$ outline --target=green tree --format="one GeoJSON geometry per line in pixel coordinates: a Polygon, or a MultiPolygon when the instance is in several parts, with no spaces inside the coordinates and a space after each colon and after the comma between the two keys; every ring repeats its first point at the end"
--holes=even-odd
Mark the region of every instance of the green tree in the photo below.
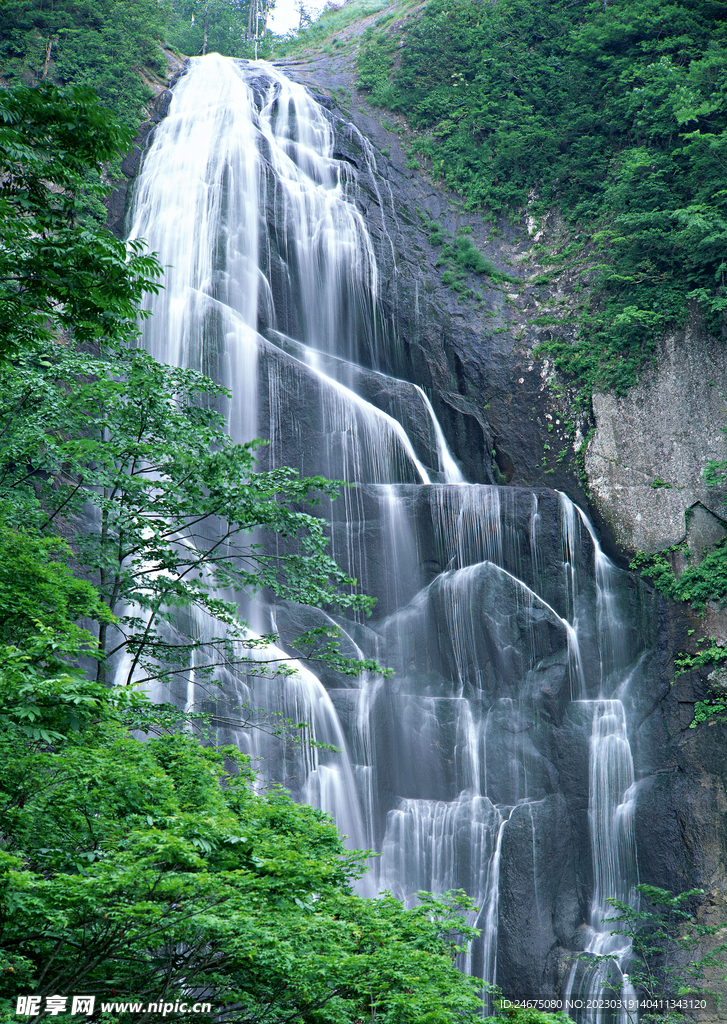
{"type": "Polygon", "coordinates": [[[254,41],[265,39],[268,19],[275,5],[275,0],[172,0],[172,10],[168,31],[169,38],[182,52],[194,55],[218,52],[223,55],[238,57],[251,57],[255,55],[254,41]]]}
{"type": "Polygon", "coordinates": [[[80,645],[90,646],[93,641],[91,634],[75,625],[79,619],[113,619],[92,584],[74,576],[66,563],[73,556],[67,544],[59,538],[31,536],[0,522],[0,642],[20,648],[37,633],[38,624],[51,632],[57,644],[70,645],[74,651],[80,645]]]}
{"type": "Polygon", "coordinates": [[[100,179],[104,163],[131,144],[131,132],[99,105],[92,90],[80,87],[61,90],[48,82],[37,87],[0,91],[0,356],[37,350],[72,333],[75,344],[96,344],[105,338],[127,343],[136,339],[139,301],[145,291],[156,290],[161,269],[156,258],[144,252],[143,242],[124,244],[99,225],[93,216],[107,190],[100,179]]]}
{"type": "MultiPolygon", "coordinates": [[[[695,889],[677,894],[650,885],[642,884],[636,887],[641,896],[639,909],[616,899],[606,900],[616,913],[608,920],[616,925],[611,934],[627,937],[631,941],[632,957],[628,967],[631,983],[642,998],[651,1000],[719,992],[706,983],[705,974],[712,969],[719,970],[727,967],[727,943],[708,943],[712,947],[703,953],[704,942],[725,931],[725,926],[710,926],[699,924],[694,914],[688,909],[690,901],[704,894],[703,890],[695,889]]],[[[592,962],[597,969],[606,969],[614,957],[584,954],[583,958],[592,962]]],[[[675,1012],[648,1014],[647,1019],[664,1021],[684,1017],[676,1006],[675,1012]]],[[[714,981],[727,981],[727,975],[714,981]]]]}
{"type": "MultiPolygon", "coordinates": [[[[209,667],[244,663],[262,672],[264,658],[252,662],[249,651],[265,641],[251,638],[236,617],[237,605],[218,596],[227,589],[244,595],[263,588],[280,597],[308,604],[369,608],[372,601],[354,592],[355,581],[345,576],[326,552],[324,523],[300,507],[320,494],[335,497],[339,486],[321,478],[302,478],[292,469],[255,472],[254,444],[234,444],[226,433],[224,417],[209,405],[229,397],[227,391],[195,371],[162,366],[141,349],[116,348],[110,358],[90,357],[58,344],[41,359],[0,370],[0,490],[8,515],[41,533],[54,533],[83,517],[83,525],[74,536],[75,559],[95,582],[108,613],[98,623],[98,679],[104,679],[106,657],[126,649],[130,655],[128,681],[140,671],[145,678],[187,672],[193,655],[202,655],[209,667]],[[207,642],[197,639],[180,625],[180,612],[197,606],[219,623],[219,636],[207,642]],[[274,551],[250,536],[255,529],[280,537],[274,551]]],[[[356,672],[375,667],[373,662],[347,662],[324,640],[323,654],[344,671],[356,672]]]]}
{"type": "MultiPolygon", "coordinates": [[[[476,980],[462,976],[452,962],[473,932],[462,923],[470,902],[459,893],[435,899],[424,894],[419,908],[408,910],[390,896],[368,901],[354,894],[350,882],[361,874],[364,855],[346,850],[331,820],[315,809],[293,804],[283,791],[253,792],[250,768],[236,749],[203,746],[176,710],[151,704],[132,689],[110,689],[87,680],[60,659],[50,629],[26,640],[26,655],[7,645],[0,646],[0,1007],[11,1017],[17,994],[94,993],[103,1016],[116,1017],[114,1004],[132,1001],[167,1003],[169,1020],[203,1019],[173,1007],[190,996],[212,1003],[220,1021],[355,1023],[372,1019],[403,1024],[475,1024],[480,1006],[476,980]],[[140,728],[149,738],[142,744],[129,733],[140,728]]],[[[136,1014],[142,1022],[159,1015],[151,1012],[136,1014]]]]}

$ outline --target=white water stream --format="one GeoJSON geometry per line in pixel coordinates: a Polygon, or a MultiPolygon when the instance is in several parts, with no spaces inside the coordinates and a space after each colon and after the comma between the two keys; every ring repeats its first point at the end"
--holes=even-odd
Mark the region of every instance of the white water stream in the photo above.
{"type": "MultiPolygon", "coordinates": [[[[471,918],[483,932],[462,967],[491,981],[514,985],[520,940],[500,923],[533,914],[544,948],[531,976],[535,985],[549,948],[570,938],[550,931],[556,901],[545,848],[563,802],[554,779],[554,712],[542,710],[557,697],[560,726],[572,715],[574,746],[588,760],[588,843],[592,857],[593,890],[588,911],[589,951],[627,957],[601,923],[609,896],[631,901],[637,877],[632,818],[633,769],[623,704],[612,696],[634,656],[620,640],[619,575],[602,552],[585,515],[563,496],[464,483],[429,399],[419,387],[388,376],[390,333],[384,330],[376,252],[357,200],[358,176],[375,170],[373,149],[348,125],[360,162],[337,158],[331,120],[305,90],[265,62],[238,62],[212,55],[194,59],[176,87],[168,115],[156,129],[135,190],[131,236],[145,238],[167,268],[164,292],[147,300],[154,317],[144,323],[143,343],[158,360],[202,370],[230,388],[234,397],[225,410],[231,435],[241,441],[264,435],[271,444],[261,453],[270,465],[292,464],[354,483],[332,507],[332,554],[380,603],[371,623],[337,619],[352,656],[375,656],[396,670],[395,679],[338,680],[299,664],[293,676],[262,679],[228,672],[220,679],[230,708],[245,702],[310,725],[310,739],[340,747],[339,755],[305,743],[298,749],[220,718],[218,734],[255,756],[265,776],[332,814],[352,844],[380,850],[368,891],[384,887],[410,902],[418,890],[466,889],[481,910],[471,918]],[[519,870],[525,894],[519,910],[512,879],[519,870]]],[[[247,614],[262,625],[333,621],[329,615],[264,602],[247,614]]],[[[568,990],[601,984],[574,968],[564,983],[568,990]]],[[[189,705],[197,699],[192,671],[179,699],[189,705]]],[[[195,629],[212,634],[216,623],[199,620],[195,629]]]]}

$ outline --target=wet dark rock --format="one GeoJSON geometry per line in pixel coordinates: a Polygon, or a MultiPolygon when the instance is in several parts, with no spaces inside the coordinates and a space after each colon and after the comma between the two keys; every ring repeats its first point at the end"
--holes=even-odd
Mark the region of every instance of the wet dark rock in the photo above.
{"type": "Polygon", "coordinates": [[[556,995],[555,978],[549,977],[545,965],[555,942],[568,942],[579,920],[579,907],[572,897],[575,887],[575,855],[570,839],[570,824],[564,798],[558,794],[536,803],[515,807],[503,833],[500,891],[500,925],[498,937],[498,983],[507,995],[528,998],[537,993],[544,998],[556,995]]]}
{"type": "Polygon", "coordinates": [[[344,160],[358,163],[360,144],[350,127],[351,121],[371,145],[376,168],[361,164],[358,184],[373,200],[366,213],[370,234],[376,239],[388,325],[400,348],[396,374],[418,383],[428,392],[449,442],[470,480],[487,483],[511,483],[528,486],[553,486],[564,490],[583,507],[589,505],[578,478],[554,458],[562,428],[550,433],[559,415],[551,406],[542,365],[531,356],[539,334],[529,323],[534,314],[537,289],[526,286],[513,300],[514,286],[467,272],[460,284],[474,294],[465,298],[445,285],[436,263],[443,251],[428,240],[431,232],[425,221],[436,220],[449,240],[465,229],[479,250],[499,271],[522,281],[526,278],[521,262],[531,243],[524,224],[514,226],[504,219],[487,226],[480,216],[465,211],[459,198],[439,188],[424,173],[408,166],[403,142],[387,115],[367,107],[365,95],[355,91],[355,70],[345,56],[286,67],[286,74],[307,86],[320,102],[323,97],[337,135],[336,150],[344,160]],[[342,106],[341,92],[351,96],[342,106]],[[543,456],[553,448],[553,456],[543,461],[543,456]]]}
{"type": "Polygon", "coordinates": [[[106,227],[118,237],[124,237],[128,229],[126,218],[133,182],[139,171],[142,158],[148,146],[155,127],[167,115],[173,95],[172,87],[186,71],[186,63],[170,50],[162,49],[167,65],[167,73],[165,83],[158,80],[146,81],[156,94],[147,109],[148,119],[142,123],[129,151],[125,154],[121,163],[122,181],[113,183],[113,187],[106,200],[106,205],[108,213],[106,227]]]}

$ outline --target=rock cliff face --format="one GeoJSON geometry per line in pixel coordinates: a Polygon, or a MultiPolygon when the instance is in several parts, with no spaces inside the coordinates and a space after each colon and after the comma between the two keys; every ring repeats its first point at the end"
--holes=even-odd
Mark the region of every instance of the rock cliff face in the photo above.
{"type": "Polygon", "coordinates": [[[706,488],[702,474],[708,460],[724,460],[727,455],[724,428],[727,423],[727,370],[723,342],[706,334],[691,323],[684,330],[669,334],[662,342],[654,367],[645,372],[642,382],[622,397],[597,393],[593,401],[596,429],[586,451],[585,466],[593,499],[621,547],[652,552],[682,542],[689,531],[689,549],[699,554],[726,534],[724,492],[706,488]],[[688,524],[684,514],[691,509],[688,524]]]}
{"type": "MultiPolygon", "coordinates": [[[[572,452],[583,444],[589,423],[576,423],[575,441],[566,439],[567,404],[547,387],[553,372],[531,355],[542,331],[531,322],[543,310],[568,300],[568,281],[545,289],[527,281],[539,270],[527,261],[539,225],[499,223],[495,231],[408,163],[398,131],[356,92],[352,70],[345,61],[312,56],[306,64],[288,66],[285,72],[311,89],[338,125],[341,152],[356,162],[357,140],[346,125],[351,120],[374,147],[378,176],[368,184],[367,224],[378,241],[392,328],[401,341],[400,375],[424,386],[465,475],[471,480],[560,488],[592,514],[607,552],[623,565],[633,550],[655,551],[688,538],[691,550],[699,555],[727,533],[722,493],[705,488],[701,474],[708,460],[726,458],[727,373],[722,344],[692,324],[664,339],[657,363],[627,397],[594,396],[595,431],[584,448],[583,473],[570,457],[557,462],[552,456],[569,443],[572,452]],[[482,295],[482,303],[461,299],[444,284],[436,263],[442,251],[429,242],[432,220],[450,237],[465,228],[483,253],[501,270],[527,282],[518,292],[471,275],[465,283],[482,295]]],[[[688,631],[706,627],[697,617],[660,598],[656,648],[631,691],[637,725],[633,744],[638,810],[635,818],[640,880],[676,892],[693,886],[705,889],[701,920],[711,924],[727,921],[727,727],[720,725],[690,729],[695,701],[705,698],[710,684],[697,674],[674,677],[673,656],[688,645],[688,631]]],[[[549,940],[528,916],[532,909],[515,852],[532,842],[531,822],[524,818],[509,826],[503,857],[500,954],[511,971],[502,984],[529,977],[530,966],[543,960],[538,943],[552,944],[547,958],[552,982],[565,971],[562,958],[588,880],[573,875],[579,852],[556,845],[542,851],[542,883],[561,893],[549,940]]],[[[573,786],[561,776],[560,797],[566,818],[588,795],[577,796],[579,772],[574,769],[573,786]]],[[[722,614],[711,608],[709,627],[719,636],[725,633],[722,614]]]]}
{"type": "MultiPolygon", "coordinates": [[[[562,520],[552,488],[563,490],[583,508],[590,503],[572,459],[554,457],[567,445],[570,457],[585,439],[586,423],[576,423],[575,441],[566,433],[567,404],[549,389],[549,367],[531,356],[541,329],[531,323],[540,310],[558,302],[568,284],[542,289],[527,261],[536,225],[485,224],[408,163],[400,137],[355,93],[353,72],[346,58],[285,65],[286,74],[307,86],[326,109],[335,134],[336,156],[356,169],[360,208],[374,243],[382,284],[382,343],[388,348],[388,377],[364,365],[350,385],[372,405],[405,423],[417,457],[437,472],[427,418],[408,381],[425,390],[464,476],[471,482],[500,484],[503,529],[517,539],[505,574],[525,571],[520,563],[535,518],[543,524],[541,584],[558,616],[567,612],[551,583],[562,566],[562,520]],[[431,241],[433,221],[447,238],[466,231],[499,271],[526,282],[517,292],[476,274],[457,280],[472,296],[452,291],[437,264],[443,250],[431,241]]],[[[476,702],[493,699],[493,765],[525,764],[535,799],[521,803],[520,778],[505,774],[497,800],[514,808],[502,837],[498,982],[523,994],[563,989],[567,951],[580,948],[592,884],[588,866],[588,747],[591,725],[570,701],[565,638],[545,614],[537,625],[538,661],[520,671],[506,663],[521,632],[519,593],[503,575],[478,574],[482,553],[461,569],[477,580],[469,599],[481,622],[468,655],[465,696],[476,702]],[[533,918],[539,907],[548,907],[545,920],[533,918]],[[507,622],[502,609],[519,609],[507,622]]],[[[696,674],[674,679],[673,658],[699,623],[664,600],[658,600],[626,573],[619,573],[619,593],[624,609],[623,646],[644,652],[619,695],[628,708],[636,783],[634,823],[639,880],[678,892],[697,885],[707,891],[701,911],[706,924],[724,920],[727,883],[727,729],[723,726],[689,729],[695,701],[704,698],[709,684],[696,674]]],[[[682,539],[685,509],[697,506],[690,525],[695,545],[722,536],[720,496],[703,490],[700,473],[706,459],[723,457],[721,426],[727,377],[716,346],[693,328],[666,341],[661,366],[624,400],[602,395],[595,400],[596,430],[585,453],[585,473],[593,493],[592,511],[606,551],[625,564],[619,548],[653,550],[682,539]]],[[[432,633],[428,608],[414,624],[410,649],[402,640],[402,677],[416,695],[410,730],[399,729],[406,689],[377,696],[371,720],[377,724],[389,808],[400,797],[402,821],[464,790],[455,752],[462,740],[436,700],[460,701],[463,693],[446,690],[458,652],[432,633]],[[412,769],[430,732],[435,737],[425,772],[412,769]]],[[[285,355],[299,355],[283,334],[298,336],[295,305],[287,300],[284,274],[276,274],[273,244],[267,254],[276,330],[262,305],[257,320],[270,345],[261,350],[261,367],[283,392],[287,385],[285,355]]],[[[387,563],[352,567],[366,590],[379,596],[381,613],[388,595],[446,574],[451,564],[433,557],[397,578],[387,563]]],[[[427,551],[438,552],[435,507],[404,488],[400,496],[401,516],[414,523],[427,551]]],[[[344,729],[356,733],[358,691],[324,677],[344,729]]],[[[360,491],[368,530],[384,535],[387,510],[375,492],[360,491]]],[[[298,431],[312,450],[322,449],[328,427],[311,413],[298,431]]],[[[311,387],[307,410],[318,409],[320,382],[297,368],[291,388],[311,387]]],[[[301,609],[280,607],[278,629],[300,621],[301,609]]],[[[583,533],[579,558],[593,562],[593,543],[583,533]]],[[[363,625],[352,635],[364,650],[373,637],[363,625]]],[[[446,607],[449,597],[444,584],[427,599],[446,607]]],[[[275,237],[273,194],[263,216],[275,237]]],[[[118,230],[123,219],[121,191],[111,218],[118,230]]],[[[295,462],[281,439],[276,459],[295,462]]],[[[155,118],[162,118],[169,97],[162,90],[155,118]]],[[[375,840],[382,839],[384,819],[373,822],[375,840]]],[[[133,175],[139,158],[133,155],[124,172],[133,175]]],[[[596,608],[595,583],[591,580],[588,601],[596,608]]],[[[331,470],[313,463],[305,472],[331,470]]]]}
{"type": "Polygon", "coordinates": [[[138,173],[141,159],[155,127],[166,115],[172,95],[171,88],[184,70],[186,63],[170,50],[164,48],[162,52],[167,64],[165,79],[150,75],[144,76],[144,80],[153,93],[153,97],[146,111],[147,118],[142,124],[131,150],[125,155],[121,165],[122,179],[112,183],[113,187],[106,201],[108,213],[106,226],[118,237],[123,237],[126,230],[126,216],[129,200],[130,188],[138,173]]]}

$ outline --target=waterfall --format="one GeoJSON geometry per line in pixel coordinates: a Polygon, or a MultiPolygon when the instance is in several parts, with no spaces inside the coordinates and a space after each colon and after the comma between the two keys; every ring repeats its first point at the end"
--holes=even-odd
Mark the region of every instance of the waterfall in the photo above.
{"type": "MultiPolygon", "coordinates": [[[[613,898],[637,910],[638,900],[635,886],[638,880],[633,823],[635,804],[634,773],[623,706],[620,700],[599,700],[585,703],[592,707],[592,730],[589,755],[589,819],[592,850],[593,878],[590,918],[584,959],[575,965],[567,984],[566,995],[594,1000],[606,992],[613,997],[634,998],[627,973],[632,946],[626,937],[613,933],[614,921],[621,914],[606,901],[613,898]],[[591,958],[603,958],[592,969],[586,965],[591,958]]],[[[603,1020],[609,1016],[604,1010],[598,1010],[588,1015],[588,1019],[603,1020]]],[[[625,1010],[615,1016],[624,1024],[634,1016],[625,1010]]]]}
{"type": "MultiPolygon", "coordinates": [[[[373,182],[381,221],[380,246],[390,246],[386,191],[378,190],[374,149],[353,129],[327,112],[271,64],[210,56],[192,59],[174,91],[168,115],[156,128],[134,191],[131,236],[146,238],[167,269],[164,292],[147,300],[152,317],[143,324],[143,344],[161,361],[200,369],[231,389],[233,398],[222,410],[237,441],[263,436],[269,443],[257,453],[263,467],[289,465],[349,482],[339,500],[323,504],[335,560],[378,602],[370,620],[262,598],[241,613],[260,633],[277,632],[282,652],[290,635],[312,625],[338,625],[350,657],[374,657],[395,671],[391,679],[362,674],[356,681],[298,663],[292,675],[266,679],[227,668],[218,675],[223,701],[212,709],[218,737],[250,753],[264,776],[333,815],[350,844],[378,850],[364,892],[389,890],[410,903],[419,890],[465,889],[479,908],[470,919],[481,931],[461,967],[520,996],[552,994],[546,962],[553,952],[585,948],[577,929],[588,930],[587,948],[627,959],[600,923],[610,896],[632,900],[637,868],[633,832],[634,778],[625,708],[616,693],[646,644],[629,610],[627,578],[604,555],[584,514],[556,491],[483,486],[465,482],[429,399],[417,385],[396,376],[399,340],[383,307],[377,250],[358,202],[363,177],[373,182]],[[241,726],[239,715],[245,705],[310,725],[300,746],[241,726]],[[581,877],[593,878],[588,899],[577,900],[581,877]],[[341,158],[335,138],[345,138],[356,158],[341,158]]],[[[193,676],[154,695],[189,706],[202,699],[193,676]]],[[[560,976],[561,988],[597,983],[572,970],[560,976]]],[[[194,627],[202,638],[218,626],[199,615],[194,627]]]]}
{"type": "MultiPolygon", "coordinates": [[[[614,899],[637,909],[638,895],[635,887],[638,882],[637,852],[633,828],[635,805],[634,769],[623,702],[619,699],[604,699],[600,697],[611,682],[618,689],[626,667],[619,651],[619,638],[625,629],[617,605],[616,570],[601,548],[586,515],[561,494],[561,513],[566,526],[564,533],[568,559],[572,559],[580,537],[579,523],[584,528],[593,548],[596,605],[595,626],[597,632],[599,699],[581,701],[586,712],[591,714],[588,775],[589,783],[588,813],[593,880],[585,957],[602,958],[593,969],[585,967],[586,959],[574,965],[566,986],[567,996],[581,995],[593,1001],[605,992],[628,999],[633,997],[628,975],[631,944],[624,936],[612,934],[614,918],[620,915],[607,901],[614,899]]],[[[577,581],[567,560],[570,597],[574,610],[577,604],[577,581]]],[[[609,1020],[609,1013],[600,1009],[589,1014],[586,1019],[609,1020]]],[[[616,1015],[621,1024],[626,1024],[632,1016],[625,1010],[616,1015]]]]}

